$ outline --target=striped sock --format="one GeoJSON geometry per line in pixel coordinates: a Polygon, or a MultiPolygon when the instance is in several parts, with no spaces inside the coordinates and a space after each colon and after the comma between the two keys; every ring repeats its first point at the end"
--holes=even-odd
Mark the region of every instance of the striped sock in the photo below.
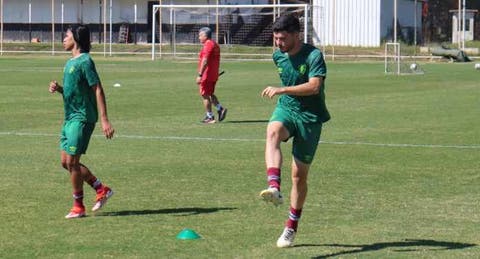
{"type": "Polygon", "coordinates": [[[98,193],[101,189],[102,191],[103,185],[102,183],[98,178],[94,177],[93,178],[87,181],[87,183],[98,193]]]}
{"type": "Polygon", "coordinates": [[[83,191],[79,191],[81,192],[74,192],[73,195],[74,201],[73,206],[76,207],[84,207],[83,202],[83,191]]]}
{"type": "Polygon", "coordinates": [[[281,176],[281,170],[278,168],[271,167],[267,169],[267,175],[268,183],[269,187],[277,188],[280,192],[281,176]]]}
{"type": "Polygon", "coordinates": [[[298,222],[300,219],[302,211],[302,209],[295,209],[292,207],[290,207],[289,217],[285,224],[286,227],[294,229],[297,232],[298,222]]]}

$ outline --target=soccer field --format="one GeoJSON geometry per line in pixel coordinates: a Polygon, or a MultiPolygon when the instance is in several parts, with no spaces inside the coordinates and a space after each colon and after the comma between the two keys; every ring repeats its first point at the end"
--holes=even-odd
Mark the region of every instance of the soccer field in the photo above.
{"type": "MultiPolygon", "coordinates": [[[[0,57],[0,163],[1,167],[0,258],[331,258],[480,258],[480,83],[480,74],[471,64],[421,64],[426,75],[408,76],[387,76],[383,74],[383,63],[348,63],[328,62],[326,97],[332,120],[325,124],[320,145],[309,176],[309,191],[294,248],[278,249],[275,244],[288,214],[288,196],[285,204],[276,208],[260,200],[257,193],[267,186],[263,154],[265,129],[276,100],[262,99],[259,92],[267,85],[278,85],[279,80],[272,62],[223,62],[222,67],[226,72],[218,83],[216,94],[229,111],[225,122],[202,126],[203,111],[195,80],[196,64],[184,61],[149,61],[131,58],[94,58],[106,92],[109,115],[117,134],[113,140],[107,141],[97,126],[87,153],[82,160],[100,179],[114,189],[115,194],[102,211],[79,220],[64,220],[72,202],[69,178],[60,165],[58,143],[63,114],[61,95],[48,93],[48,81],[55,79],[61,82],[63,66],[68,56],[44,57],[0,57]],[[196,240],[177,240],[176,235],[184,228],[194,229],[203,238],[196,240]]],[[[284,144],[283,189],[286,197],[290,186],[291,142],[284,144]]],[[[89,209],[93,204],[94,192],[85,185],[85,201],[89,209]]]]}

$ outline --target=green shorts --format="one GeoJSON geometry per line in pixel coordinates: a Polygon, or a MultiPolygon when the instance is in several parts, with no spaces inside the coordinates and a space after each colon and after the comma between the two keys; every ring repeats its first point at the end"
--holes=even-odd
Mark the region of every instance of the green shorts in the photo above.
{"type": "Polygon", "coordinates": [[[65,121],[63,125],[61,134],[60,143],[60,149],[65,151],[67,154],[72,155],[85,154],[92,134],[94,130],[95,123],[90,123],[79,121],[65,121]]]}
{"type": "Polygon", "coordinates": [[[293,137],[292,150],[292,155],[300,161],[306,164],[310,164],[313,160],[320,138],[322,127],[322,123],[318,122],[306,122],[302,120],[301,115],[296,112],[285,109],[281,106],[277,106],[274,111],[270,119],[270,122],[276,121],[281,122],[288,131],[290,135],[289,138],[293,137]]]}

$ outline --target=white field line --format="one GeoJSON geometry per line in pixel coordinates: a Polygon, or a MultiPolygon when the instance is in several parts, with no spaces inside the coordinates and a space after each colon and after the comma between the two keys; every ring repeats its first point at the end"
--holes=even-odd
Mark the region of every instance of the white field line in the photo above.
{"type": "MultiPolygon", "coordinates": [[[[360,142],[334,141],[320,141],[321,144],[340,145],[352,145],[367,146],[390,147],[413,148],[439,148],[462,149],[480,149],[480,145],[475,144],[471,145],[451,145],[429,144],[413,144],[391,143],[382,143],[360,142]]],[[[225,142],[229,141],[236,142],[264,142],[264,139],[233,138],[220,138],[198,137],[176,136],[154,136],[132,135],[115,135],[115,138],[135,139],[156,140],[174,140],[197,141],[216,141],[225,142]]],[[[0,132],[0,136],[10,135],[13,136],[23,136],[32,137],[36,136],[47,137],[59,137],[59,134],[41,133],[17,132],[0,132]]],[[[92,135],[95,137],[105,137],[102,135],[92,135]]]]}

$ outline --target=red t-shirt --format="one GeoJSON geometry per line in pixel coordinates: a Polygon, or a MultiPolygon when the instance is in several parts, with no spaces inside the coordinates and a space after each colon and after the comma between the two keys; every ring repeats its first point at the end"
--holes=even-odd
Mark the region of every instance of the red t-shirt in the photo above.
{"type": "Polygon", "coordinates": [[[218,44],[214,41],[210,39],[207,39],[203,46],[201,52],[200,50],[199,56],[198,71],[200,71],[201,65],[203,58],[207,58],[207,66],[204,72],[202,77],[202,81],[217,81],[218,77],[220,61],[220,48],[218,44]]]}

